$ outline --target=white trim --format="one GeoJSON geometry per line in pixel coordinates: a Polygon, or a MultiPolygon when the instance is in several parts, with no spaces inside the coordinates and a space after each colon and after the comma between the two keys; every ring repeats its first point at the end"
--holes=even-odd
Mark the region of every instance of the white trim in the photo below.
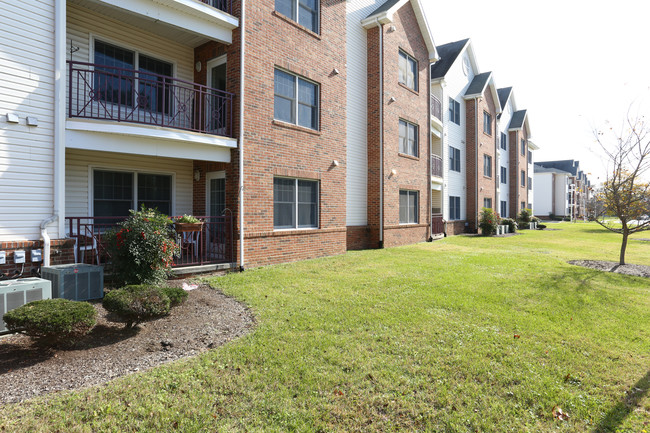
{"type": "Polygon", "coordinates": [[[227,53],[217,57],[209,60],[206,63],[206,73],[207,75],[206,86],[211,87],[212,70],[213,68],[227,63],[227,53]]]}
{"type": "MultiPolygon", "coordinates": [[[[172,78],[177,78],[177,60],[173,57],[165,58],[158,55],[140,49],[140,47],[128,44],[124,44],[123,42],[114,40],[108,36],[106,37],[102,35],[93,33],[89,33],[89,48],[88,52],[89,58],[88,63],[95,63],[95,43],[98,39],[100,41],[134,53],[134,63],[133,67],[135,71],[139,71],[139,56],[143,55],[162,62],[168,63],[172,65],[172,78]]],[[[134,82],[138,82],[136,77],[134,82]]]]}
{"type": "MultiPolygon", "coordinates": [[[[321,180],[319,179],[297,177],[279,176],[273,175],[273,189],[275,188],[275,179],[286,179],[294,181],[295,193],[294,197],[295,201],[295,227],[285,228],[275,228],[275,221],[273,221],[273,231],[305,230],[317,230],[321,228],[321,180]],[[298,182],[299,180],[316,183],[317,191],[316,196],[317,200],[316,227],[298,227],[299,219],[299,199],[298,182]]],[[[275,206],[275,195],[273,190],[273,205],[275,206]]]]}
{"type": "Polygon", "coordinates": [[[184,30],[192,34],[210,38],[225,44],[232,44],[232,30],[239,26],[239,20],[235,17],[215,8],[194,0],[156,0],[156,7],[152,6],[152,0],[96,0],[101,4],[136,14],[149,21],[161,22],[184,30]]]}
{"type": "Polygon", "coordinates": [[[132,205],[138,203],[138,174],[146,174],[167,176],[171,176],[171,193],[170,216],[176,215],[176,172],[159,172],[155,171],[124,168],[120,167],[106,166],[88,165],[88,216],[94,216],[94,177],[93,175],[95,170],[104,171],[129,173],[133,174],[133,198],[132,205]]]}
{"type": "MultiPolygon", "coordinates": [[[[295,77],[294,83],[295,99],[293,99],[294,103],[294,110],[295,122],[291,122],[284,120],[275,118],[275,104],[274,107],[274,115],[273,119],[276,121],[294,125],[316,131],[320,131],[321,117],[321,84],[289,70],[276,65],[274,68],[274,105],[275,103],[275,69],[295,77]],[[299,124],[298,113],[299,115],[299,80],[301,79],[316,86],[316,107],[317,112],[316,119],[317,123],[315,128],[310,127],[299,124]]],[[[280,96],[282,98],[289,99],[283,96],[280,96]]]]}

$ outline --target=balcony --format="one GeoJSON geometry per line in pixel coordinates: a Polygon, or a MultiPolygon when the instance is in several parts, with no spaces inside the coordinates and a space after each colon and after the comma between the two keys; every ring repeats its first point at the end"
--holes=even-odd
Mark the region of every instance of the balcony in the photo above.
{"type": "Polygon", "coordinates": [[[433,155],[431,157],[431,176],[433,177],[437,177],[442,178],[443,176],[443,164],[441,156],[433,155]]]}
{"type": "Polygon", "coordinates": [[[227,13],[231,15],[232,15],[232,0],[198,0],[201,2],[208,5],[227,13]]]}
{"type": "MultiPolygon", "coordinates": [[[[205,222],[197,232],[176,233],[176,241],[180,247],[180,254],[175,258],[171,268],[178,268],[219,264],[232,262],[234,257],[233,246],[233,226],[232,215],[215,217],[198,217],[205,222]]],[[[75,240],[75,262],[102,265],[111,261],[106,247],[105,233],[109,230],[116,227],[118,222],[124,221],[127,217],[65,217],[65,228],[67,236],[75,240]]]]}
{"type": "Polygon", "coordinates": [[[432,94],[430,96],[431,124],[433,128],[434,128],[432,132],[440,139],[443,130],[442,115],[442,104],[440,100],[432,94]]]}
{"type": "Polygon", "coordinates": [[[198,84],[150,72],[89,63],[69,61],[68,117],[141,124],[233,138],[233,94],[198,84]]]}

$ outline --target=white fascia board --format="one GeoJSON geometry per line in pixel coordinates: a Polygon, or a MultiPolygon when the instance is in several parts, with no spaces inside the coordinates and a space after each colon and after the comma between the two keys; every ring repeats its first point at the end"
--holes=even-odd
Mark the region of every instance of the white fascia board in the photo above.
{"type": "Polygon", "coordinates": [[[497,88],[493,78],[493,76],[491,76],[488,86],[491,90],[494,102],[495,102],[496,113],[498,114],[502,113],[501,104],[499,100],[497,88]]]}
{"type": "Polygon", "coordinates": [[[131,154],[222,162],[230,162],[231,149],[237,148],[237,140],[232,138],[165,128],[122,123],[76,120],[67,120],[66,125],[66,148],[116,152],[131,154]]]}
{"type": "Polygon", "coordinates": [[[377,25],[377,22],[384,24],[388,24],[394,22],[394,14],[409,1],[411,1],[422,36],[429,52],[429,61],[436,61],[439,59],[433,38],[420,0],[401,0],[388,10],[378,14],[369,16],[361,21],[361,25],[366,29],[369,29],[377,25]]]}
{"type": "Polygon", "coordinates": [[[232,30],[238,27],[239,23],[238,19],[222,11],[192,0],[159,0],[155,3],[150,0],[97,0],[101,3],[136,14],[154,21],[159,21],[198,35],[205,37],[227,44],[232,44],[232,30]]]}
{"type": "Polygon", "coordinates": [[[541,148],[533,142],[532,139],[529,138],[528,143],[528,147],[533,150],[538,150],[541,148]]]}

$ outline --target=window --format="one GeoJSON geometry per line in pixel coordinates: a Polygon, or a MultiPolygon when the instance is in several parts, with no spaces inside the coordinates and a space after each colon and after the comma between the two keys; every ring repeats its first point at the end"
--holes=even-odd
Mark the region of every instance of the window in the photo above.
{"type": "Polygon", "coordinates": [[[399,62],[398,66],[399,72],[399,76],[398,81],[402,84],[413,90],[418,91],[418,65],[416,60],[401,50],[399,52],[399,62]]]}
{"type": "Polygon", "coordinates": [[[507,150],[507,136],[506,134],[502,132],[500,136],[500,145],[501,149],[506,150],[507,150]]]}
{"type": "Polygon", "coordinates": [[[301,25],[314,32],[319,34],[319,0],[275,0],[275,7],[277,11],[297,22],[301,25]]]}
{"type": "Polygon", "coordinates": [[[418,191],[400,190],[399,193],[399,220],[400,224],[418,224],[418,212],[419,208],[418,203],[418,191]]]}
{"type": "Polygon", "coordinates": [[[165,175],[116,171],[94,170],[93,175],[93,214],[97,217],[105,217],[110,216],[121,217],[128,216],[131,209],[140,209],[142,205],[155,209],[166,215],[170,215],[172,211],[172,175],[165,175]]]}
{"type": "Polygon", "coordinates": [[[450,196],[449,199],[449,219],[452,220],[460,220],[461,216],[460,201],[460,197],[456,196],[450,196]]]}
{"type": "Polygon", "coordinates": [[[167,77],[171,77],[173,73],[173,65],[169,63],[97,40],[94,45],[95,70],[94,83],[95,99],[121,105],[132,106],[153,112],[169,114],[172,99],[170,81],[167,77]]]}
{"type": "Polygon", "coordinates": [[[500,172],[500,183],[505,184],[507,184],[507,168],[502,166],[501,165],[500,172]]]}
{"type": "Polygon", "coordinates": [[[521,186],[524,187],[526,186],[526,174],[524,170],[522,170],[521,173],[521,186]]]}
{"type": "Polygon", "coordinates": [[[532,190],[532,178],[530,177],[528,177],[528,190],[532,190]]]}
{"type": "Polygon", "coordinates": [[[488,155],[484,154],[484,176],[491,177],[492,177],[492,157],[488,155]]]}
{"type": "Polygon", "coordinates": [[[274,229],[318,228],[318,197],[319,193],[318,189],[318,181],[284,178],[274,178],[274,229]]]}
{"type": "Polygon", "coordinates": [[[526,203],[524,202],[522,202],[520,203],[521,209],[522,210],[526,209],[526,203]]]}
{"type": "Polygon", "coordinates": [[[450,151],[450,170],[458,172],[462,171],[461,170],[460,149],[455,148],[451,146],[449,147],[450,151]]]}
{"type": "Polygon", "coordinates": [[[449,98],[449,117],[450,121],[458,125],[460,125],[460,103],[452,98],[449,98]]]}
{"type": "Polygon", "coordinates": [[[528,154],[528,163],[531,164],[532,164],[532,153],[529,149],[528,154]]]}
{"type": "Polygon", "coordinates": [[[524,139],[521,139],[521,155],[524,156],[526,155],[526,143],[524,139]]]}
{"type": "Polygon", "coordinates": [[[405,154],[414,156],[418,156],[418,126],[400,119],[399,122],[399,152],[405,154]]]}
{"type": "Polygon", "coordinates": [[[277,69],[275,70],[274,85],[275,92],[274,103],[274,118],[278,120],[302,126],[316,130],[318,129],[319,94],[319,86],[316,84],[292,74],[277,69]]]}
{"type": "Polygon", "coordinates": [[[491,209],[492,207],[492,198],[484,198],[484,202],[483,207],[491,209]]]}
{"type": "Polygon", "coordinates": [[[505,217],[507,214],[507,202],[505,201],[501,201],[500,204],[500,215],[501,217],[505,217]]]}
{"type": "Polygon", "coordinates": [[[484,111],[483,131],[485,133],[489,135],[493,134],[492,133],[492,117],[489,113],[485,112],[484,111]]]}

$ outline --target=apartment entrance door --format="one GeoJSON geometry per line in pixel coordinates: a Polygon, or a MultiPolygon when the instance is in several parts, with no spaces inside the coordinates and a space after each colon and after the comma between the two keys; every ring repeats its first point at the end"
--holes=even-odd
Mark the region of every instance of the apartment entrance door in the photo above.
{"type": "Polygon", "coordinates": [[[221,93],[226,91],[226,73],[227,69],[226,54],[207,62],[207,82],[209,87],[215,90],[209,96],[206,122],[209,131],[218,135],[226,135],[226,126],[227,115],[226,117],[227,102],[221,93]]]}

